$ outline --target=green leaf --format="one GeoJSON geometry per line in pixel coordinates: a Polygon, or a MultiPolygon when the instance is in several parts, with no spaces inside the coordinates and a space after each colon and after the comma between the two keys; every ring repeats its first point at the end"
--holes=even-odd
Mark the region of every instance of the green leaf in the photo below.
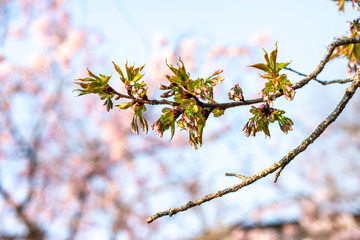
{"type": "Polygon", "coordinates": [[[108,82],[112,76],[113,75],[107,76],[100,74],[99,75],[101,79],[103,84],[105,83],[109,83],[108,82]]]}
{"type": "Polygon", "coordinates": [[[87,78],[77,79],[75,80],[86,82],[90,82],[94,81],[94,79],[90,77],[85,77],[87,78]]]}
{"type": "Polygon", "coordinates": [[[120,78],[124,83],[125,79],[123,73],[119,66],[112,61],[113,65],[114,65],[115,69],[118,73],[120,76],[120,78]]]}
{"type": "Polygon", "coordinates": [[[259,69],[265,72],[269,72],[271,70],[264,64],[260,63],[258,64],[251,65],[248,67],[251,67],[259,69]]]}
{"type": "Polygon", "coordinates": [[[265,49],[263,49],[264,53],[265,51],[264,58],[266,61],[268,66],[270,66],[270,62],[267,52],[266,53],[265,49]]]}
{"type": "Polygon", "coordinates": [[[271,68],[275,71],[277,71],[276,66],[277,53],[278,49],[277,46],[277,42],[274,44],[276,45],[276,49],[271,52],[270,57],[270,64],[271,68]]]}
{"type": "Polygon", "coordinates": [[[180,104],[180,107],[184,109],[189,107],[190,105],[195,103],[196,102],[192,99],[187,99],[183,100],[180,104]]]}
{"type": "Polygon", "coordinates": [[[113,108],[113,103],[111,99],[112,98],[107,98],[105,102],[108,113],[110,110],[111,109],[113,108]]]}
{"type": "Polygon", "coordinates": [[[137,115],[135,114],[134,113],[131,125],[131,129],[133,133],[138,135],[139,134],[137,122],[137,115]]]}
{"type": "Polygon", "coordinates": [[[142,115],[138,115],[140,125],[145,134],[149,133],[148,132],[148,124],[144,117],[142,115]]]}
{"type": "Polygon", "coordinates": [[[96,79],[96,80],[100,80],[101,79],[94,74],[88,69],[87,69],[89,76],[90,76],[96,79]]]}
{"type": "Polygon", "coordinates": [[[125,110],[128,109],[131,105],[131,103],[129,102],[124,102],[119,105],[116,106],[121,110],[125,110]]]}
{"type": "Polygon", "coordinates": [[[136,82],[144,76],[145,75],[143,75],[139,73],[137,74],[133,77],[132,81],[135,81],[136,82]]]}
{"type": "Polygon", "coordinates": [[[281,63],[277,63],[277,67],[278,71],[282,70],[284,68],[292,62],[290,61],[291,62],[281,63]]]}
{"type": "Polygon", "coordinates": [[[213,108],[215,109],[211,112],[213,113],[214,117],[218,117],[224,114],[225,110],[218,108],[213,108]]]}
{"type": "Polygon", "coordinates": [[[172,140],[175,133],[175,121],[173,121],[173,123],[171,125],[171,137],[169,141],[171,141],[172,140]]]}

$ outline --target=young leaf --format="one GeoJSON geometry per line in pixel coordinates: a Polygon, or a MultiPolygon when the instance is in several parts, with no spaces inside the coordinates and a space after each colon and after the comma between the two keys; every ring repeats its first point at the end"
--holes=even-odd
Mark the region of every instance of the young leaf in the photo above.
{"type": "Polygon", "coordinates": [[[120,78],[124,83],[125,79],[123,73],[119,66],[112,61],[113,65],[114,65],[115,69],[118,73],[120,76],[120,78]]]}
{"type": "Polygon", "coordinates": [[[248,66],[251,67],[259,69],[265,72],[269,72],[270,70],[265,64],[261,63],[252,65],[248,66]]]}
{"type": "Polygon", "coordinates": [[[119,105],[116,105],[116,107],[117,107],[121,110],[125,110],[129,108],[131,105],[131,103],[129,102],[124,102],[119,105]]]}
{"type": "Polygon", "coordinates": [[[89,76],[94,77],[92,78],[96,78],[95,79],[100,81],[100,78],[98,77],[94,74],[88,69],[87,69],[89,76]]]}
{"type": "Polygon", "coordinates": [[[173,121],[173,123],[171,125],[171,137],[169,141],[171,141],[172,140],[175,133],[175,121],[173,121]]]}
{"type": "Polygon", "coordinates": [[[276,49],[271,52],[270,57],[270,68],[272,68],[274,72],[279,70],[276,69],[276,68],[277,50],[278,52],[277,43],[276,41],[275,46],[276,44],[276,49]]]}

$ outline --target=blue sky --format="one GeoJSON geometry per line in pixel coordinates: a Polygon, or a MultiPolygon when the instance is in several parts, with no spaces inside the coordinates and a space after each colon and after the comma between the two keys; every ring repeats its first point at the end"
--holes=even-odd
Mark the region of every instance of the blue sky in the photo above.
{"type": "Polygon", "coordinates": [[[292,58],[295,64],[311,69],[319,58],[323,56],[324,49],[330,41],[330,37],[341,35],[347,30],[346,20],[351,20],[356,17],[355,13],[349,9],[345,14],[338,12],[335,3],[329,0],[310,1],[282,0],[273,1],[261,0],[253,2],[249,1],[153,1],[81,1],[77,0],[70,5],[74,12],[75,22],[80,25],[90,27],[104,33],[106,39],[105,46],[99,46],[106,52],[110,59],[127,59],[137,62],[147,62],[147,48],[151,46],[151,39],[160,34],[169,39],[185,34],[190,34],[209,39],[209,44],[219,43],[224,44],[246,44],[254,34],[264,31],[270,34],[274,42],[278,40],[284,55],[292,58]]]}

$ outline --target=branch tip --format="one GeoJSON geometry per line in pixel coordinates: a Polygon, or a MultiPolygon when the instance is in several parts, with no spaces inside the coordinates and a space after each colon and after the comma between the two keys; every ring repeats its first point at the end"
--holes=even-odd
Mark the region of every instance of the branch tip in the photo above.
{"type": "Polygon", "coordinates": [[[247,178],[248,177],[239,174],[233,173],[226,173],[225,176],[233,176],[239,178],[243,180],[246,180],[247,178]]]}

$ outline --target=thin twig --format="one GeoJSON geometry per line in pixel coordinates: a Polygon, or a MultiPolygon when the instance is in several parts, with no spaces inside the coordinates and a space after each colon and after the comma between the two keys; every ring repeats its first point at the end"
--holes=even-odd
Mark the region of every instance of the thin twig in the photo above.
{"type": "MultiPolygon", "coordinates": [[[[327,85],[336,83],[343,84],[348,83],[353,81],[353,79],[351,78],[343,79],[339,79],[328,81],[318,80],[320,79],[314,78],[313,80],[323,85],[327,85]]],[[[308,76],[305,74],[288,67],[285,67],[284,69],[295,73],[301,76],[306,76],[304,77],[308,76]]]]}
{"type": "Polygon", "coordinates": [[[328,46],[328,50],[323,59],[319,64],[315,70],[314,72],[307,76],[303,79],[296,83],[292,84],[292,88],[296,89],[299,88],[303,87],[305,85],[311,80],[317,77],[322,70],[329,61],[332,54],[335,49],[336,48],[340,46],[345,45],[351,44],[360,43],[360,37],[353,37],[355,38],[350,38],[340,39],[335,41],[328,46]]]}
{"type": "Polygon", "coordinates": [[[179,212],[188,210],[193,207],[198,206],[202,204],[215,198],[221,197],[226,194],[237,191],[242,188],[249,185],[266,176],[278,170],[275,177],[276,182],[281,172],[287,164],[299,154],[302,152],[321,135],[330,124],[335,121],[337,117],[341,114],[346,105],[352,97],[360,84],[360,70],[358,70],[355,75],[354,80],[350,86],[346,90],[344,95],[342,99],[331,114],[321,123],[318,126],[310,136],[305,140],[296,148],[291,151],[279,161],[275,163],[269,167],[261,171],[254,175],[245,178],[243,182],[226,189],[220,190],[215,193],[207,195],[204,197],[194,201],[190,201],[185,205],[180,206],[175,208],[171,208],[165,211],[159,212],[152,216],[147,219],[147,222],[150,223],[159,218],[167,215],[171,216],[179,212]]]}
{"type": "Polygon", "coordinates": [[[233,176],[239,178],[243,180],[246,180],[247,177],[236,173],[227,173],[224,175],[229,176],[233,176]]]}

